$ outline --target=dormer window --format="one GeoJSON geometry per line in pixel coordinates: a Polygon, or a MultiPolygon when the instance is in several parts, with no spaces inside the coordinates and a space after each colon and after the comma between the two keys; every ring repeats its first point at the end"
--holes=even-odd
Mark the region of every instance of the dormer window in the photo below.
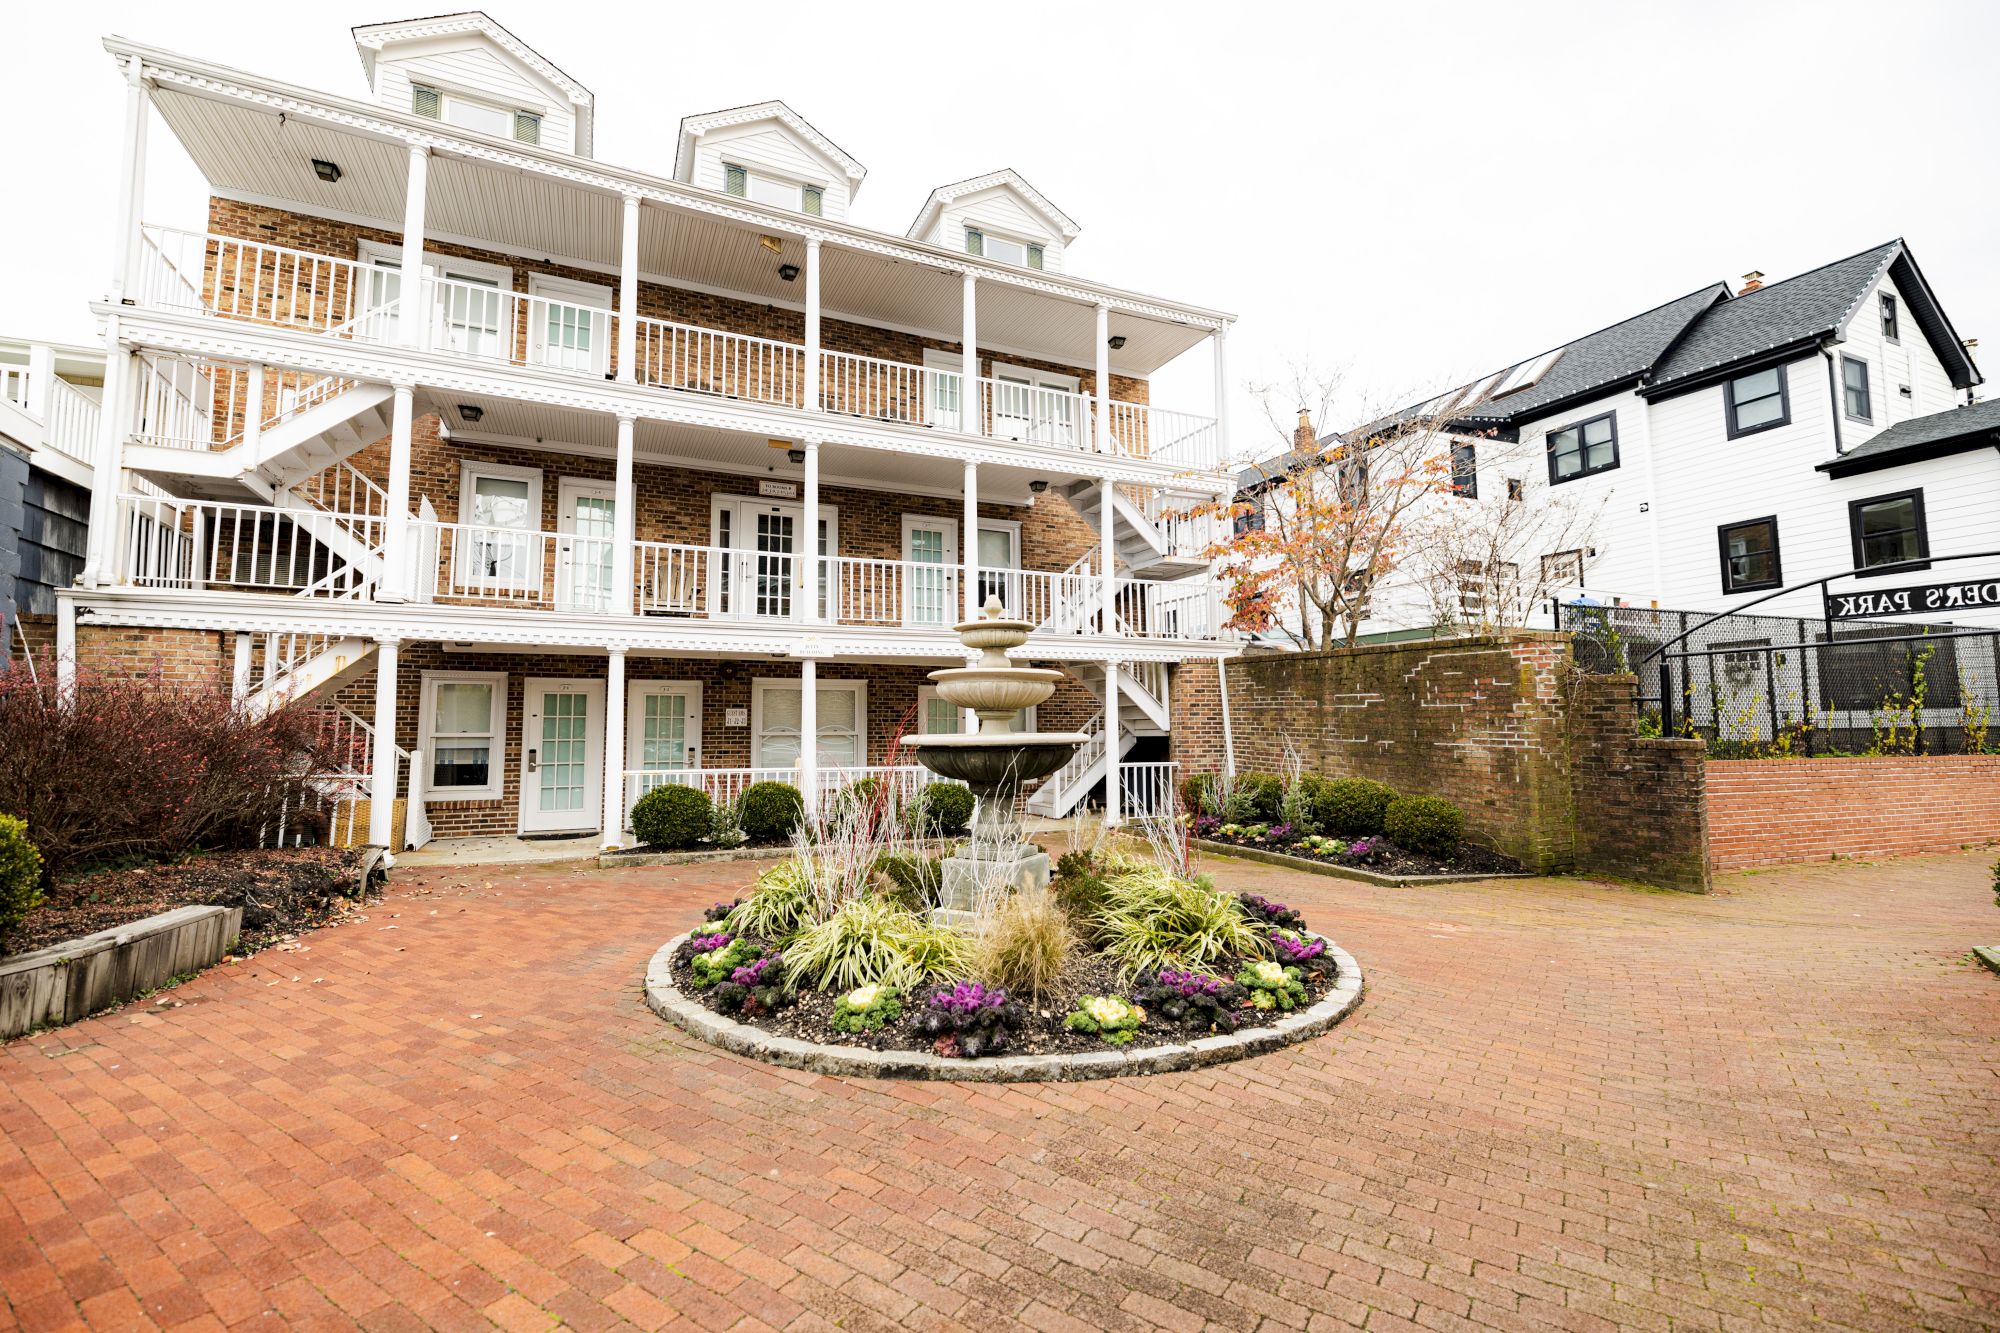
{"type": "Polygon", "coordinates": [[[725,163],[723,167],[725,192],[733,196],[813,216],[822,216],[824,207],[824,188],[816,185],[803,185],[754,172],[738,164],[725,163]]]}
{"type": "Polygon", "coordinates": [[[412,113],[477,132],[530,144],[540,144],[541,118],[538,113],[521,110],[509,110],[425,85],[412,84],[412,113]]]}
{"type": "Polygon", "coordinates": [[[1024,242],[986,233],[978,228],[966,227],[966,253],[999,261],[1036,270],[1044,269],[1044,248],[1041,244],[1024,242]]]}

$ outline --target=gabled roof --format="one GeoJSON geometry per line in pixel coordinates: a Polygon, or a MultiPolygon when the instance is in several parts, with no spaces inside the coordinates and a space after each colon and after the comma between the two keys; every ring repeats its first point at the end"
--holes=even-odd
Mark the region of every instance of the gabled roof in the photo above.
{"type": "Polygon", "coordinates": [[[858,191],[867,169],[780,100],[773,100],[687,116],[682,119],[675,161],[674,178],[685,182],[692,179],[695,142],[710,130],[775,119],[836,166],[848,178],[850,199],[858,191]]]}
{"type": "Polygon", "coordinates": [[[467,11],[459,13],[355,26],[351,29],[371,88],[375,85],[377,55],[390,43],[469,33],[482,34],[545,80],[562,91],[577,110],[578,154],[591,156],[594,94],[482,11],[467,11]]]}
{"type": "Polygon", "coordinates": [[[1984,447],[2000,448],[2000,400],[1991,400],[1900,422],[1884,429],[1846,453],[1817,465],[1817,469],[1836,478],[1984,447]]]}
{"type": "Polygon", "coordinates": [[[1010,167],[939,187],[933,191],[905,235],[910,239],[919,239],[933,227],[940,212],[954,200],[998,186],[1007,187],[1045,221],[1054,232],[1068,242],[1080,234],[1079,226],[1010,167]]]}

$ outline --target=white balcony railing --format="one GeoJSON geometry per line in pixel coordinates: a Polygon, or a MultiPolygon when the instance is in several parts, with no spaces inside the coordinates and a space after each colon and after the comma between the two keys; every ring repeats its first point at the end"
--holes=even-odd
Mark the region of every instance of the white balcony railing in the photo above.
{"type": "Polygon", "coordinates": [[[805,348],[801,345],[642,317],[635,331],[635,375],[640,384],[794,407],[804,405],[805,348]]]}
{"type": "Polygon", "coordinates": [[[101,409],[99,401],[65,381],[57,379],[49,386],[48,415],[45,425],[45,442],[62,453],[87,465],[94,466],[99,455],[99,428],[101,409]]]}
{"type": "MultiPolygon", "coordinates": [[[[1211,470],[1219,465],[1219,433],[1215,418],[1162,409],[1148,404],[1114,401],[1109,404],[1109,433],[1100,425],[1096,432],[1099,451],[1171,464],[1189,470],[1211,470]]],[[[1094,402],[1090,410],[1095,421],[1096,415],[1094,402]]]]}
{"type": "Polygon", "coordinates": [[[962,374],[841,352],[821,352],[821,406],[829,412],[957,431],[961,428],[962,374]]]}
{"type": "Polygon", "coordinates": [[[1089,450],[1089,401],[1084,395],[1004,379],[982,378],[979,382],[982,402],[984,433],[993,438],[1078,450],[1089,450]]]}
{"type": "Polygon", "coordinates": [[[381,519],[369,515],[279,510],[267,506],[125,495],[121,497],[119,564],[125,584],[140,587],[286,594],[306,597],[353,598],[367,591],[371,573],[338,557],[327,543],[331,531],[337,526],[373,548],[381,543],[381,519]]]}
{"type": "Polygon", "coordinates": [[[424,346],[480,360],[539,367],[601,377],[608,371],[612,332],[612,311],[537,294],[523,293],[453,278],[429,277],[425,279],[427,321],[424,346]]]}
{"type": "Polygon", "coordinates": [[[238,238],[148,225],[142,228],[141,266],[133,299],[143,306],[198,310],[231,318],[319,332],[345,331],[346,336],[370,336],[375,329],[349,327],[369,306],[371,273],[378,288],[385,272],[351,260],[238,238]]]}
{"type": "Polygon", "coordinates": [[[28,365],[0,364],[0,401],[6,401],[23,410],[32,413],[34,409],[33,387],[35,376],[28,365]]]}
{"type": "Polygon", "coordinates": [[[1176,784],[1177,761],[1145,761],[1141,762],[1124,762],[1119,765],[1120,783],[1120,815],[1128,819],[1172,819],[1178,812],[1178,794],[1176,784]]]}
{"type": "Polygon", "coordinates": [[[532,531],[505,527],[445,523],[416,518],[409,524],[420,600],[464,604],[536,607],[582,614],[612,613],[614,541],[609,537],[532,531]]]}

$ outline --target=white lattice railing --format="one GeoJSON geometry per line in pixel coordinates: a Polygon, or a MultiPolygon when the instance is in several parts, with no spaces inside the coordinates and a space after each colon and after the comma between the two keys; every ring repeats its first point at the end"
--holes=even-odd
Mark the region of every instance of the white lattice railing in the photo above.
{"type": "Polygon", "coordinates": [[[1126,819],[1171,819],[1178,811],[1178,798],[1175,775],[1179,764],[1173,761],[1122,762],[1118,767],[1120,782],[1120,816],[1126,819]]]}
{"type": "Polygon", "coordinates": [[[962,376],[958,373],[841,352],[822,351],[820,399],[826,411],[876,419],[959,430],[961,424],[962,376]]]}
{"type": "Polygon", "coordinates": [[[802,345],[642,317],[635,321],[636,378],[642,384],[795,407],[804,405],[805,350],[802,345]]]}

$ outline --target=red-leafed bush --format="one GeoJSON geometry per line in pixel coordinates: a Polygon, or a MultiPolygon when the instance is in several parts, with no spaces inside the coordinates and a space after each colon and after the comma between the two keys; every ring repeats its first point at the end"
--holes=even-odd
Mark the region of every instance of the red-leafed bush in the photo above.
{"type": "Polygon", "coordinates": [[[274,826],[287,805],[296,825],[301,785],[306,774],[325,771],[323,715],[313,709],[293,705],[254,719],[222,692],[150,679],[104,678],[81,672],[71,695],[18,670],[0,673],[0,811],[26,821],[27,835],[42,853],[45,881],[88,864],[129,856],[173,860],[199,847],[253,846],[262,827],[274,826]]]}

